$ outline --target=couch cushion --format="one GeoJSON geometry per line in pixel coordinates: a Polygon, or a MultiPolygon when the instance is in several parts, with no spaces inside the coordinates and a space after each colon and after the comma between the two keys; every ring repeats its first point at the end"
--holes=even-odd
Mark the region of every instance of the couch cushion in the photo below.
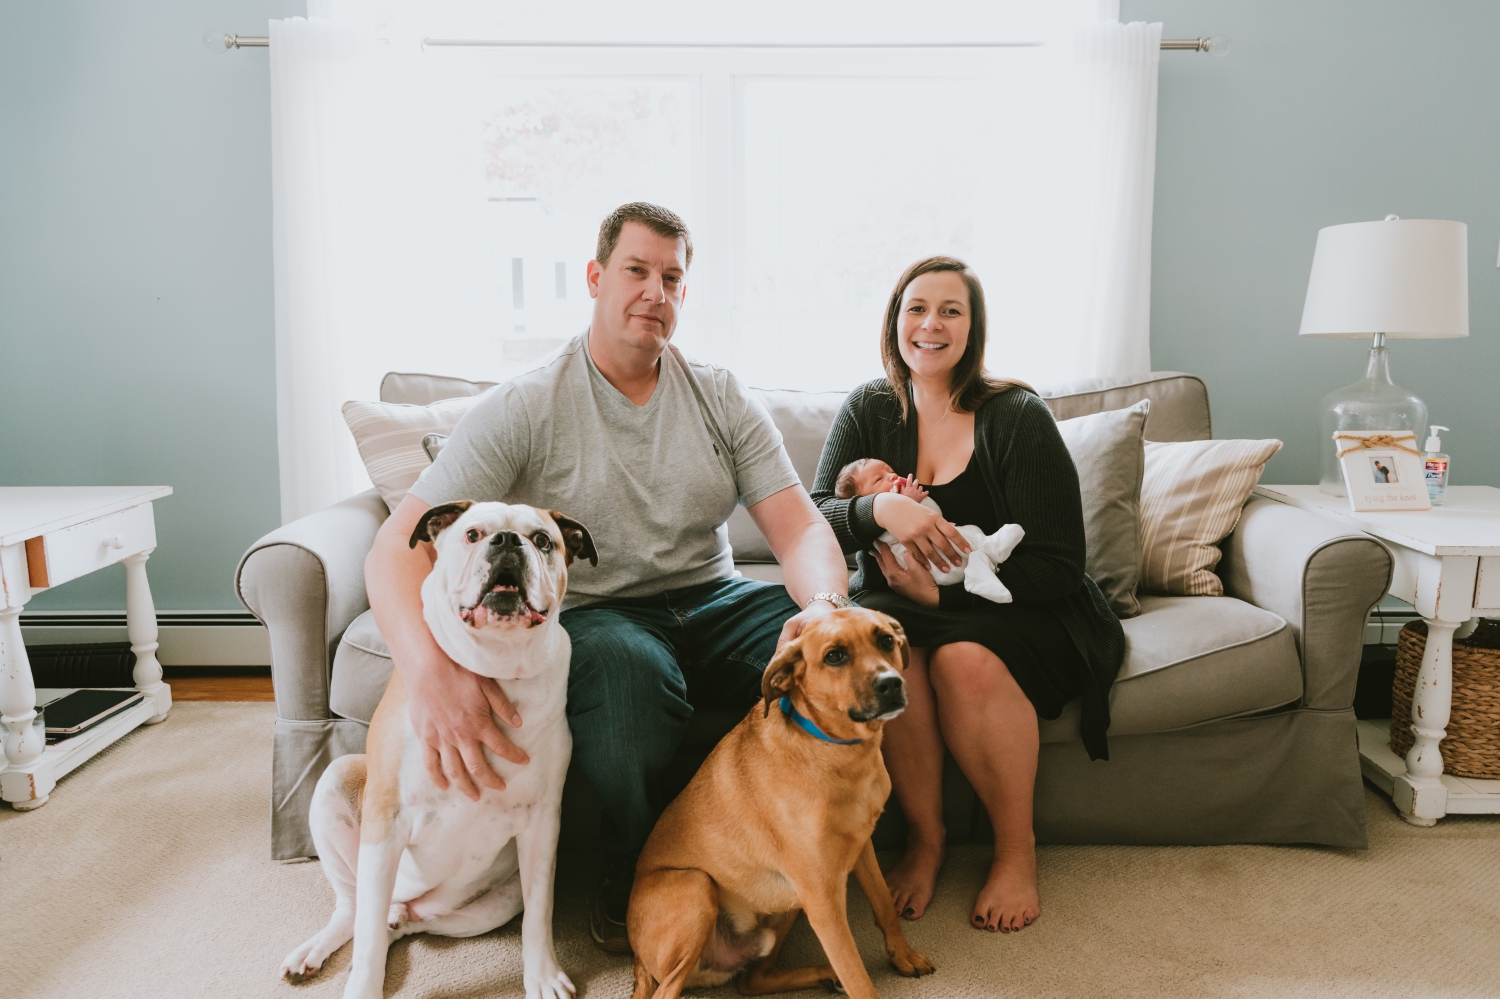
{"type": "MultiPolygon", "coordinates": [[[[1304,682],[1293,632],[1280,616],[1230,597],[1171,597],[1140,595],[1141,615],[1122,622],[1128,651],[1111,692],[1111,737],[1173,730],[1213,720],[1270,710],[1301,700],[1304,682]]],[[[1057,720],[1041,721],[1041,741],[1051,743],[1079,739],[1079,703],[1074,699],[1057,720]]]]}
{"type": "Polygon", "coordinates": [[[1147,441],[1184,441],[1211,438],[1210,412],[1206,387],[1198,377],[1176,372],[1152,372],[1133,376],[1091,379],[1038,387],[1038,392],[1052,410],[1056,419],[1061,420],[1098,412],[1125,408],[1144,399],[1151,400],[1151,409],[1145,431],[1147,441]]]}
{"type": "MultiPolygon", "coordinates": [[[[767,409],[783,438],[783,445],[803,485],[809,489],[814,480],[823,445],[833,421],[847,394],[840,392],[805,392],[789,390],[752,390],[767,409]]],[[[736,507],[728,522],[729,539],[736,562],[774,563],[774,557],[767,542],[743,507],[736,507]]]]}
{"type": "MultiPolygon", "coordinates": [[[[1233,598],[1141,596],[1142,614],[1124,623],[1128,653],[1111,693],[1112,735],[1119,736],[1165,731],[1217,719],[1276,708],[1300,700],[1303,685],[1299,660],[1291,631],[1280,617],[1233,598]]],[[[369,723],[393,670],[387,646],[377,630],[372,612],[366,610],[348,627],[336,651],[328,705],[337,716],[369,723]]],[[[1053,743],[1079,739],[1077,700],[1068,705],[1059,719],[1040,723],[1042,742],[1053,743]]],[[[695,729],[705,729],[691,742],[707,749],[733,719],[707,715],[695,729]]]]}
{"type": "Polygon", "coordinates": [[[424,405],[378,402],[350,401],[343,404],[342,411],[371,481],[380,492],[389,509],[394,511],[422,473],[434,461],[425,441],[432,437],[447,437],[478,400],[477,396],[446,399],[424,405]]]}
{"type": "Polygon", "coordinates": [[[1058,421],[1058,429],[1078,471],[1086,541],[1086,569],[1118,616],[1126,619],[1140,612],[1136,594],[1141,560],[1140,501],[1144,464],[1143,431],[1151,405],[1149,398],[1124,409],[1108,411],[1058,421]]]}
{"type": "Polygon", "coordinates": [[[329,693],[329,707],[336,715],[366,723],[370,721],[391,677],[393,666],[388,648],[375,623],[373,611],[367,609],[351,623],[340,642],[335,654],[329,693]]]}
{"type": "Polygon", "coordinates": [[[425,405],[444,399],[477,395],[497,384],[493,382],[476,382],[460,378],[419,373],[388,372],[381,381],[379,397],[383,402],[425,405]]]}
{"type": "Polygon", "coordinates": [[[1149,442],[1145,445],[1145,469],[1140,496],[1141,571],[1138,585],[1142,591],[1181,596],[1218,596],[1224,593],[1221,579],[1213,572],[1221,558],[1220,543],[1232,532],[1266,462],[1283,446],[1279,439],[1256,440],[1212,440],[1167,443],[1149,442]]]}

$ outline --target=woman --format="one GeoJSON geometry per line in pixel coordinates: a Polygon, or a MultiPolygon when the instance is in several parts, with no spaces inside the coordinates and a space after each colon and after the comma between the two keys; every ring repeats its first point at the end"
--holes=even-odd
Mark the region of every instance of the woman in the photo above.
{"type": "Polygon", "coordinates": [[[914,264],[902,275],[887,305],[881,347],[886,376],[855,389],[844,403],[824,446],[812,495],[847,551],[858,551],[859,571],[851,586],[857,603],[896,616],[912,644],[906,712],[885,726],[884,753],[894,792],[909,825],[907,853],[887,877],[898,912],[916,920],[930,903],[943,855],[941,776],[945,742],[988,812],[995,834],[993,863],[970,917],[974,927],[1003,932],[1022,929],[1039,915],[1032,802],[1039,749],[1038,717],[1055,719],[1069,700],[1081,698],[1081,733],[1091,759],[1107,759],[1108,693],[1125,651],[1122,628],[1093,581],[1086,576],[1084,529],[1077,473],[1048,408],[1025,384],[992,378],[983,369],[986,335],[983,289],[964,263],[951,257],[933,257],[914,264]],[[953,525],[973,523],[989,534],[1008,522],[1021,524],[1026,537],[997,571],[1014,603],[997,605],[969,594],[961,583],[939,588],[927,567],[946,568],[967,546],[953,525]],[[841,468],[859,458],[878,458],[921,483],[942,509],[942,515],[897,492],[839,500],[834,485],[841,468]],[[876,538],[887,530],[911,552],[904,570],[876,538]]]}

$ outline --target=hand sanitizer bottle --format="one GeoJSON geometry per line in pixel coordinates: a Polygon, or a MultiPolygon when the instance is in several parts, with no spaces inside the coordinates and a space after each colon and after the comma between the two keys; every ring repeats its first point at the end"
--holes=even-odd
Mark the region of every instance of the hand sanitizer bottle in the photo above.
{"type": "Polygon", "coordinates": [[[1437,432],[1451,429],[1440,425],[1430,425],[1430,435],[1424,444],[1424,456],[1425,480],[1431,502],[1434,507],[1442,505],[1449,475],[1449,455],[1441,451],[1441,442],[1437,432]]]}

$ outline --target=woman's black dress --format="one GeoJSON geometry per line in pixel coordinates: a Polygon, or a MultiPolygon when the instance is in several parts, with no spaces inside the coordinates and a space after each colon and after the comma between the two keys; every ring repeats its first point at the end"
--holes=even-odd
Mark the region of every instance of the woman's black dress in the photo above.
{"type": "Polygon", "coordinates": [[[967,469],[953,481],[928,488],[947,520],[957,525],[974,524],[989,534],[1008,522],[1021,525],[1026,536],[996,573],[1013,595],[1013,603],[997,604],[967,592],[961,583],[939,587],[939,607],[921,606],[891,591],[869,550],[883,530],[874,519],[874,497],[837,498],[834,487],[839,470],[857,458],[878,458],[905,475],[916,466],[918,427],[914,406],[906,417],[887,380],[879,379],[851,392],[829,432],[811,495],[846,552],[855,554],[860,570],[851,581],[852,597],[863,606],[888,613],[902,623],[912,647],[929,648],[964,641],[982,644],[1001,658],[1042,719],[1055,719],[1072,698],[1081,701],[1080,736],[1091,759],[1108,759],[1109,691],[1126,652],[1122,626],[1085,570],[1086,547],[1077,471],[1047,406],[1034,394],[1017,387],[990,398],[975,411],[975,451],[967,469]]]}
{"type": "MultiPolygon", "coordinates": [[[[1066,704],[1090,686],[1089,670],[1055,614],[1045,605],[996,604],[982,599],[974,610],[947,610],[919,605],[886,588],[860,590],[852,598],[862,606],[889,614],[902,623],[912,648],[932,648],[958,642],[973,642],[985,646],[1002,660],[1041,718],[1056,719],[1066,704]]],[[[960,475],[946,484],[924,486],[942,509],[944,518],[957,525],[973,524],[989,535],[1001,527],[977,469],[975,457],[960,475]]]]}

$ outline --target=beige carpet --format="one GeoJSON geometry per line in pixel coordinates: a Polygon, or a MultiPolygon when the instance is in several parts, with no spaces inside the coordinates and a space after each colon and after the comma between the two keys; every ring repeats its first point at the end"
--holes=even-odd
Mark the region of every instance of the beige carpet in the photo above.
{"type": "MultiPolygon", "coordinates": [[[[1205,848],[1045,847],[1040,855],[1043,917],[1019,935],[990,935],[965,926],[968,903],[986,864],[982,848],[959,849],[944,874],[936,907],[908,933],[938,967],[934,977],[910,982],[890,973],[865,901],[851,891],[851,921],[881,993],[897,996],[1497,995],[1500,981],[1500,819],[1453,818],[1426,832],[1406,826],[1374,792],[1367,794],[1371,848],[1364,852],[1257,846],[1205,848]]],[[[267,861],[271,705],[183,703],[162,726],[140,730],[63,781],[46,807],[28,815],[0,809],[0,996],[338,996],[346,979],[348,947],[336,954],[320,978],[296,988],[275,978],[282,955],[325,922],[333,898],[317,864],[267,861]]],[[[519,931],[514,924],[477,940],[407,938],[392,949],[386,991],[399,996],[520,996],[519,931]]],[[[628,996],[629,964],[596,951],[586,938],[584,901],[592,874],[583,860],[565,858],[560,866],[556,925],[561,962],[585,996],[628,996]]],[[[791,961],[810,962],[819,952],[804,923],[786,950],[791,961]]]]}

